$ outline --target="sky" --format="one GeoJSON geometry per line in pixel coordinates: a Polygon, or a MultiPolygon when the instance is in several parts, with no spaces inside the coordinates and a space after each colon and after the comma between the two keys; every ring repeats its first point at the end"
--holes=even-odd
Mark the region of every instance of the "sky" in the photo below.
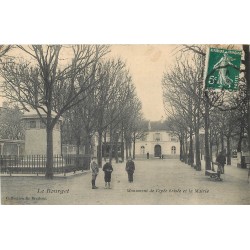
{"type": "MultiPolygon", "coordinates": [[[[158,121],[165,116],[163,105],[162,93],[161,80],[164,72],[172,62],[174,57],[174,50],[176,45],[131,45],[111,45],[111,49],[110,56],[115,58],[119,57],[126,62],[127,67],[131,74],[134,84],[136,88],[137,95],[142,103],[142,108],[143,114],[145,119],[153,121],[158,121]]],[[[3,99],[0,96],[0,106],[1,106],[3,99]]]]}
{"type": "Polygon", "coordinates": [[[111,54],[115,57],[119,56],[126,61],[126,64],[130,71],[132,76],[133,81],[136,87],[137,94],[142,103],[143,114],[146,119],[153,121],[161,120],[161,116],[165,117],[165,114],[163,106],[162,91],[161,82],[163,73],[173,61],[174,55],[174,50],[176,47],[176,45],[111,45],[111,54]]]}

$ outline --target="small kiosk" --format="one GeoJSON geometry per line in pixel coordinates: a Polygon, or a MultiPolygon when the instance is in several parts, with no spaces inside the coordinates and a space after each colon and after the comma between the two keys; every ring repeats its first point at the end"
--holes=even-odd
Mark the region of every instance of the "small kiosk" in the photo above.
{"type": "MultiPolygon", "coordinates": [[[[47,138],[46,127],[44,123],[42,122],[40,117],[35,110],[31,110],[30,112],[25,112],[23,118],[23,120],[25,124],[25,154],[28,155],[46,155],[47,143],[47,138]]],[[[60,155],[61,153],[61,126],[62,118],[60,118],[53,130],[53,154],[56,155],[60,155]]],[[[45,118],[46,118],[47,114],[43,111],[40,111],[41,116],[45,118]]],[[[56,115],[56,113],[52,112],[53,119],[56,115]]]]}

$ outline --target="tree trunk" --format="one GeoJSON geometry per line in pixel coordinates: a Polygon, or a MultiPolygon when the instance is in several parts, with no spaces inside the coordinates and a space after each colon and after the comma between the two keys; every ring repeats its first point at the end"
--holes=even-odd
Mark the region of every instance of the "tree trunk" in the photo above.
{"type": "Polygon", "coordinates": [[[201,150],[200,151],[200,159],[203,160],[203,156],[204,146],[204,138],[203,133],[200,137],[200,143],[201,147],[200,145],[201,150]]]}
{"type": "MultiPolygon", "coordinates": [[[[53,179],[53,126],[52,129],[50,125],[48,125],[47,126],[47,154],[46,169],[45,178],[48,179],[53,179]]],[[[50,122],[48,123],[50,124],[50,122]]]]}
{"type": "Polygon", "coordinates": [[[133,159],[135,159],[135,145],[136,137],[135,139],[135,134],[134,132],[133,139],[133,159]]]}
{"type": "Polygon", "coordinates": [[[250,153],[250,56],[249,45],[243,45],[243,48],[245,56],[245,76],[247,88],[247,114],[248,134],[248,150],[250,153]]]}
{"type": "Polygon", "coordinates": [[[194,129],[190,128],[190,137],[189,152],[188,161],[188,165],[191,165],[192,168],[194,163],[194,158],[193,143],[193,130],[194,129]]]}
{"type": "Polygon", "coordinates": [[[80,149],[80,137],[79,135],[76,139],[76,145],[77,147],[76,152],[76,156],[75,163],[76,167],[80,166],[80,161],[79,157],[80,149]]]}
{"type": "Polygon", "coordinates": [[[197,112],[195,116],[194,117],[194,124],[195,140],[195,169],[200,171],[201,170],[201,166],[200,149],[200,141],[199,126],[200,128],[199,123],[200,119],[199,114],[199,110],[197,110],[197,112]]]}
{"type": "Polygon", "coordinates": [[[109,162],[112,162],[113,154],[113,149],[114,141],[114,137],[112,133],[112,129],[110,127],[110,141],[109,156],[109,162]]]}
{"type": "Polygon", "coordinates": [[[125,149],[126,153],[126,161],[128,158],[128,144],[126,139],[125,144],[126,151],[125,149]]]}
{"type": "Polygon", "coordinates": [[[103,159],[103,156],[106,163],[107,153],[107,134],[105,131],[104,136],[104,143],[101,145],[103,145],[102,148],[102,157],[103,159]]]}
{"type": "Polygon", "coordinates": [[[184,158],[183,153],[183,137],[182,133],[179,137],[180,147],[180,161],[183,161],[184,158]]]}
{"type": "Polygon", "coordinates": [[[209,132],[210,130],[209,135],[209,141],[210,151],[209,149],[210,153],[210,158],[212,162],[213,160],[213,141],[211,128],[209,125],[209,132]]]}
{"type": "Polygon", "coordinates": [[[240,134],[239,140],[237,146],[237,152],[241,152],[242,150],[242,137],[240,134]]]}
{"type": "Polygon", "coordinates": [[[91,149],[91,137],[87,136],[85,144],[85,151],[86,155],[88,155],[92,154],[91,149]]]}
{"type": "Polygon", "coordinates": [[[216,138],[216,155],[218,155],[219,151],[219,140],[217,139],[217,135],[216,138]]]}
{"type": "Polygon", "coordinates": [[[222,130],[220,134],[221,144],[221,151],[223,151],[225,147],[224,140],[224,135],[222,130]]]}
{"type": "Polygon", "coordinates": [[[201,166],[200,151],[200,145],[199,130],[199,126],[196,126],[195,133],[195,139],[196,155],[196,170],[199,171],[201,170],[201,166]]]}
{"type": "Polygon", "coordinates": [[[98,161],[98,165],[99,167],[102,166],[102,131],[98,131],[98,141],[97,156],[98,160],[96,161],[98,161]]]}
{"type": "Polygon", "coordinates": [[[204,116],[205,124],[205,153],[204,157],[205,161],[205,169],[207,170],[211,170],[211,161],[209,149],[209,105],[207,99],[205,102],[205,118],[204,116]]]}
{"type": "Polygon", "coordinates": [[[119,135],[117,134],[115,134],[115,144],[114,146],[115,158],[117,164],[119,162],[118,155],[118,145],[119,135]]]}
{"type": "Polygon", "coordinates": [[[124,162],[124,137],[123,128],[122,126],[121,140],[121,154],[122,162],[124,162]]]}
{"type": "Polygon", "coordinates": [[[227,165],[231,165],[231,148],[230,137],[232,136],[228,135],[227,136],[227,165]]]}
{"type": "Polygon", "coordinates": [[[185,134],[185,163],[188,164],[188,143],[187,140],[188,142],[187,137],[187,131],[185,134]]]}
{"type": "Polygon", "coordinates": [[[129,152],[129,157],[131,157],[132,156],[131,151],[131,143],[130,141],[128,146],[129,152]]]}
{"type": "Polygon", "coordinates": [[[237,152],[241,152],[242,150],[242,141],[244,134],[244,128],[242,120],[241,122],[240,133],[238,142],[237,147],[237,152]]]}
{"type": "Polygon", "coordinates": [[[79,155],[80,153],[80,142],[81,144],[80,140],[80,136],[79,135],[76,139],[77,142],[76,145],[77,146],[76,155],[79,155]]]}

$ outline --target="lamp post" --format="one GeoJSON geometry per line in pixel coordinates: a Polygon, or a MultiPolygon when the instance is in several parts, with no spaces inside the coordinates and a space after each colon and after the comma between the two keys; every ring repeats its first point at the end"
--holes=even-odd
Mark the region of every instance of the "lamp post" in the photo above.
{"type": "Polygon", "coordinates": [[[3,152],[4,143],[0,143],[0,148],[1,148],[0,152],[0,156],[3,156],[4,152],[3,154],[4,150],[3,152]]]}
{"type": "Polygon", "coordinates": [[[119,137],[119,133],[120,132],[116,131],[115,136],[115,143],[114,154],[116,162],[117,164],[119,161],[119,160],[118,157],[119,159],[118,154],[118,145],[119,137]]]}

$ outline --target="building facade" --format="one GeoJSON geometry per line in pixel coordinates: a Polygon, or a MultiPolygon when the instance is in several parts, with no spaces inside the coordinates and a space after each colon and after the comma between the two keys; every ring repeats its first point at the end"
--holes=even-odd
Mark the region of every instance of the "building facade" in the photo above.
{"type": "Polygon", "coordinates": [[[180,144],[178,138],[169,131],[166,130],[166,128],[162,122],[151,122],[148,126],[148,131],[141,138],[136,141],[135,146],[135,156],[138,157],[146,158],[148,153],[150,158],[154,157],[173,158],[178,158],[180,154],[180,144]]]}

